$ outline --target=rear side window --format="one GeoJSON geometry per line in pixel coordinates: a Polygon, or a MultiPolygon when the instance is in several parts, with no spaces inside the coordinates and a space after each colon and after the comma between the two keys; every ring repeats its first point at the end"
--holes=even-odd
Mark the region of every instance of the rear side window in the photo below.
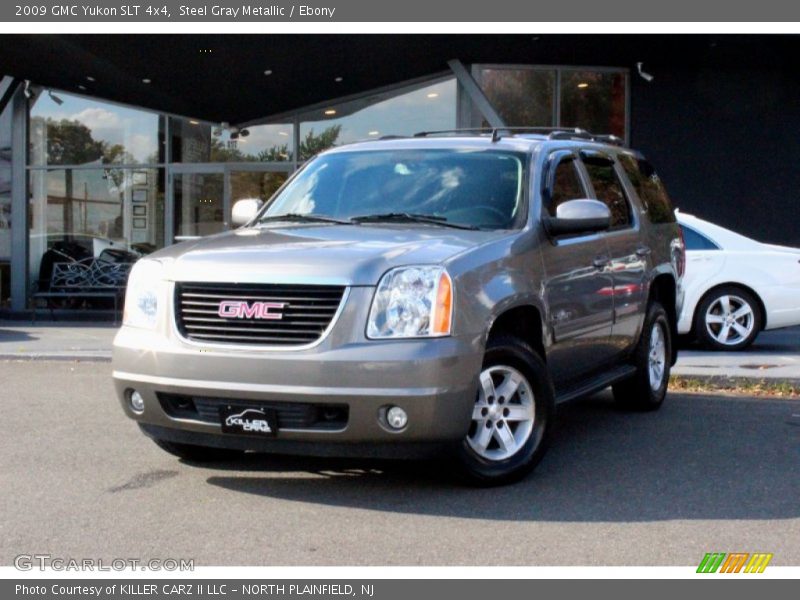
{"type": "Polygon", "coordinates": [[[611,160],[603,156],[587,155],[582,158],[588,173],[597,198],[608,206],[611,213],[611,229],[630,227],[632,221],[630,205],[625,195],[622,184],[618,177],[611,160]]]}
{"type": "Polygon", "coordinates": [[[683,225],[680,225],[683,234],[686,250],[719,250],[718,246],[708,238],[699,233],[694,230],[683,225]]]}
{"type": "Polygon", "coordinates": [[[669,197],[663,184],[652,166],[647,160],[641,159],[625,154],[620,154],[618,158],[623,168],[647,212],[649,220],[655,224],[676,222],[669,197]]]}
{"type": "Polygon", "coordinates": [[[566,157],[557,164],[548,193],[549,200],[547,208],[550,216],[555,216],[557,207],[561,204],[569,200],[586,198],[586,194],[576,167],[574,157],[566,157]]]}

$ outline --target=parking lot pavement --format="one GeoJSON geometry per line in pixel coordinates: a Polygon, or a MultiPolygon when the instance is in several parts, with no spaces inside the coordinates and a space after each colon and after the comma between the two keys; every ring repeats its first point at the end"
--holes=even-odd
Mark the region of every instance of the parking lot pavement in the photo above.
{"type": "Polygon", "coordinates": [[[673,374],[690,377],[713,378],[749,378],[790,381],[800,383],[800,326],[778,330],[762,332],[751,347],[741,352],[719,352],[705,351],[692,344],[681,345],[678,362],[673,369],[673,374]]]}
{"type": "Polygon", "coordinates": [[[67,359],[102,360],[110,360],[112,342],[118,328],[110,324],[100,322],[96,323],[47,321],[32,324],[26,321],[0,321],[0,359],[21,359],[30,360],[34,359],[57,360],[67,359]]]}
{"type": "Polygon", "coordinates": [[[47,553],[60,557],[194,558],[197,565],[353,564],[358,565],[696,565],[707,551],[774,552],[773,565],[800,565],[800,401],[672,395],[657,413],[634,414],[617,411],[607,395],[559,407],[559,432],[550,451],[533,476],[516,485],[494,489],[471,489],[450,477],[448,466],[435,462],[382,462],[250,455],[237,462],[206,466],[183,463],[158,450],[122,413],[112,393],[109,364],[81,362],[0,361],[2,409],[0,451],[0,564],[9,565],[17,554],[47,553]]]}

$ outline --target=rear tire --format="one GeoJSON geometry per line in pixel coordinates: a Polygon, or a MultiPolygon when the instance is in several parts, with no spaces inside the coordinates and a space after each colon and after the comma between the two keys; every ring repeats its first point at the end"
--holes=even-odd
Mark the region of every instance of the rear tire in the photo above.
{"type": "Polygon", "coordinates": [[[470,429],[458,449],[459,462],[466,479],[474,485],[487,486],[503,485],[519,480],[533,470],[545,454],[550,441],[554,408],[554,391],[546,365],[540,356],[527,344],[514,336],[500,335],[490,339],[487,345],[470,429]]]}
{"type": "Polygon", "coordinates": [[[669,381],[673,341],[671,335],[671,328],[666,311],[658,302],[652,302],[648,308],[640,338],[632,358],[637,373],[631,378],[614,385],[612,389],[616,402],[625,409],[643,411],[651,411],[660,408],[665,398],[669,381]]]}
{"type": "Polygon", "coordinates": [[[694,331],[697,339],[707,350],[736,351],[744,349],[751,345],[763,327],[763,317],[759,302],[751,293],[737,286],[723,286],[708,293],[697,306],[694,324],[694,331]]]}
{"type": "Polygon", "coordinates": [[[173,442],[154,438],[153,440],[158,447],[167,452],[182,459],[192,462],[212,462],[236,460],[243,455],[243,451],[221,448],[202,446],[173,442]]]}

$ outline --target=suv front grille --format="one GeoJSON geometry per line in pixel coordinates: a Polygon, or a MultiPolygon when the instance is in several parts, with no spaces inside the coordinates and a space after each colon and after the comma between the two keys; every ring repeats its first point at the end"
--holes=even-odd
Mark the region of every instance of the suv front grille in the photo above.
{"type": "Polygon", "coordinates": [[[345,290],[344,286],[221,283],[180,283],[175,286],[175,317],[178,330],[186,339],[199,342],[259,345],[295,346],[310,344],[319,340],[332,321],[340,306],[345,290]],[[246,311],[262,306],[257,303],[271,303],[272,307],[267,309],[270,318],[249,314],[234,316],[220,316],[222,302],[233,306],[242,305],[246,311]]]}

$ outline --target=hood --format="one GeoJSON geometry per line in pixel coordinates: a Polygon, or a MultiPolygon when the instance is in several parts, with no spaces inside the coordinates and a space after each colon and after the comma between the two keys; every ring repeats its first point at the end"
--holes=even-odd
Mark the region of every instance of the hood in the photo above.
{"type": "Polygon", "coordinates": [[[151,256],[168,263],[167,278],[178,281],[273,283],[320,283],[334,285],[376,285],[383,273],[395,266],[418,264],[440,264],[455,256],[486,242],[508,235],[508,231],[479,231],[448,229],[436,226],[378,225],[371,224],[351,225],[301,224],[297,225],[244,228],[167,247],[151,256]]]}

